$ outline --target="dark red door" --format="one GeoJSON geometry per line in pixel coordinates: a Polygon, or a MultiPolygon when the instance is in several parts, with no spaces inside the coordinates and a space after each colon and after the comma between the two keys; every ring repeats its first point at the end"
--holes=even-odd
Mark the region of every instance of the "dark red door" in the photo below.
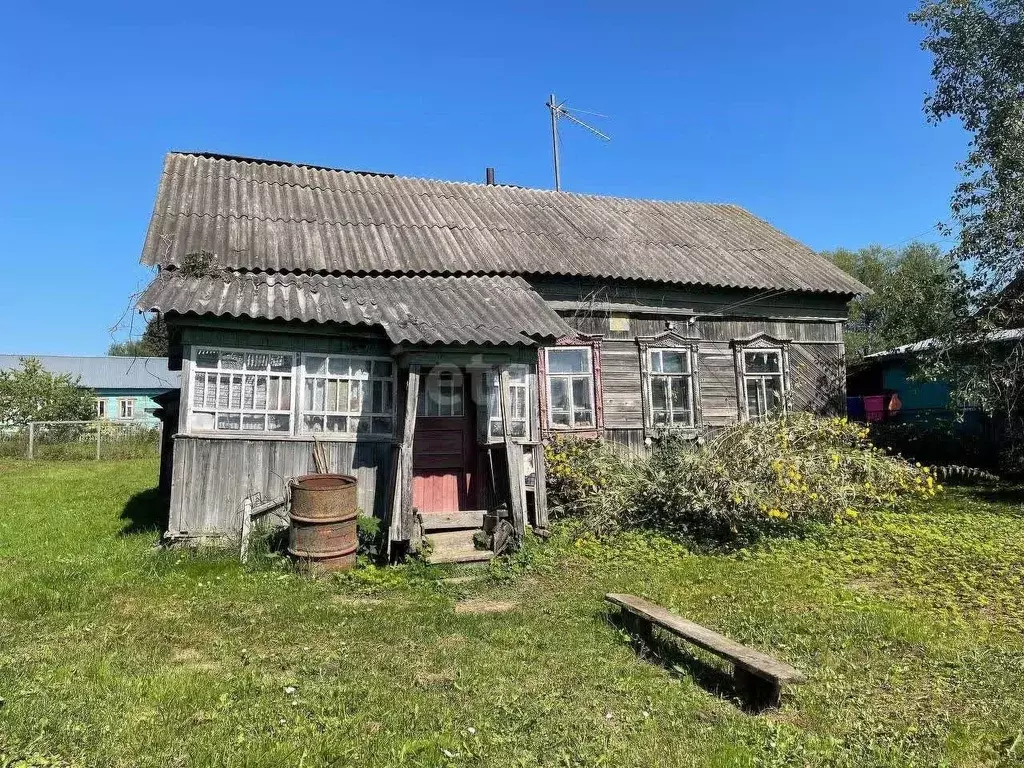
{"type": "Polygon", "coordinates": [[[463,378],[460,372],[448,372],[440,374],[429,374],[422,379],[413,445],[413,506],[422,513],[453,512],[472,508],[470,488],[475,455],[472,414],[464,396],[463,378]]]}

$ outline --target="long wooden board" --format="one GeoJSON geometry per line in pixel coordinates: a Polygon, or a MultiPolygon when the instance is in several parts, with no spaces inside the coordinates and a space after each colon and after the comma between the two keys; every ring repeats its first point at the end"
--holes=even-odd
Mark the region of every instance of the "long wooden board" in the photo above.
{"type": "Polygon", "coordinates": [[[642,598],[626,594],[610,593],[605,596],[606,600],[704,649],[725,659],[759,677],[783,683],[799,683],[806,679],[802,672],[789,665],[730,639],[714,631],[678,616],[664,608],[642,598]]]}

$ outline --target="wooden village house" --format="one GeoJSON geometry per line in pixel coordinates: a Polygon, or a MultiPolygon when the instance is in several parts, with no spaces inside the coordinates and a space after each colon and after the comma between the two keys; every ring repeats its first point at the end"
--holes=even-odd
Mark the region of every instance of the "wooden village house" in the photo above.
{"type": "Polygon", "coordinates": [[[171,367],[182,369],[180,403],[167,408],[171,538],[239,534],[244,499],[283,497],[288,479],[312,471],[314,437],[325,447],[331,470],[357,476],[360,509],[385,521],[393,551],[417,547],[425,532],[479,529],[483,510],[503,510],[518,529],[547,526],[542,442],[553,435],[598,436],[638,451],[665,428],[689,433],[788,410],[839,412],[844,404],[843,330],[848,301],[865,287],[806,247],[736,205],[631,200],[500,185],[447,182],[201,153],[167,155],[141,262],[159,270],[137,306],[164,315],[172,334],[171,367]]]}

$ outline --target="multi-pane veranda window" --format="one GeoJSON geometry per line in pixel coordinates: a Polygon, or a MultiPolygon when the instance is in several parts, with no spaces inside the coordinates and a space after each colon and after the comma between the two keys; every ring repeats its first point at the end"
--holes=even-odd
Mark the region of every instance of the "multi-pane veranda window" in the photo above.
{"type": "Polygon", "coordinates": [[[757,421],[785,411],[785,405],[782,360],[781,350],[745,350],[742,355],[744,394],[747,419],[757,421]]]}
{"type": "Polygon", "coordinates": [[[226,431],[286,433],[291,432],[291,417],[293,382],[293,355],[289,353],[245,351],[199,348],[195,353],[191,398],[191,428],[196,431],[226,431]]]}
{"type": "Polygon", "coordinates": [[[417,415],[428,417],[462,417],[464,413],[464,381],[462,371],[442,370],[434,370],[420,378],[420,389],[417,407],[417,415]]]}
{"type": "MultiPolygon", "coordinates": [[[[529,387],[526,366],[515,365],[509,368],[509,380],[508,393],[510,436],[528,438],[529,398],[529,387]]],[[[504,438],[499,392],[500,374],[496,370],[490,374],[491,382],[489,390],[488,409],[489,437],[504,438]]]]}
{"type": "Polygon", "coordinates": [[[676,349],[649,349],[650,404],[652,423],[654,427],[690,427],[694,425],[692,375],[689,350],[676,349]]]}
{"type": "Polygon", "coordinates": [[[590,347],[562,347],[546,349],[549,425],[555,428],[583,428],[595,426],[593,369],[590,347]]]}
{"type": "Polygon", "coordinates": [[[363,434],[389,435],[393,433],[394,417],[394,385],[393,364],[392,360],[338,355],[318,355],[304,354],[303,359],[304,371],[301,430],[306,433],[363,434]]]}

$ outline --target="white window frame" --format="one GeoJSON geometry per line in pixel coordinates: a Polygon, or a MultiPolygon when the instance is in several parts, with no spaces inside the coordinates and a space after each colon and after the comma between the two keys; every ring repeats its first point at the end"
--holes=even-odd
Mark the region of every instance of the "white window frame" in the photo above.
{"type": "Polygon", "coordinates": [[[297,418],[295,425],[295,434],[306,437],[315,436],[319,439],[352,440],[358,438],[391,438],[397,433],[397,363],[392,357],[340,352],[303,352],[299,366],[301,383],[298,393],[299,399],[296,404],[297,418]],[[351,404],[351,382],[369,382],[367,397],[372,408],[372,385],[374,381],[390,381],[390,410],[378,412],[370,411],[351,411],[307,410],[305,402],[306,380],[347,381],[349,385],[349,403],[351,404]],[[366,376],[332,374],[329,372],[329,358],[344,358],[368,363],[366,376]],[[349,425],[369,418],[370,430],[360,432],[357,428],[334,432],[326,430],[326,416],[345,416],[349,425]],[[324,358],[328,372],[321,374],[308,373],[307,360],[312,357],[324,358]],[[307,416],[324,417],[325,429],[319,432],[307,429],[305,423],[307,416]],[[373,375],[373,363],[385,363],[390,364],[391,374],[388,378],[373,375]],[[373,419],[390,418],[391,428],[386,432],[373,432],[373,419]]]}
{"type": "MultiPolygon", "coordinates": [[[[523,423],[522,434],[512,434],[513,439],[532,440],[532,428],[530,387],[530,369],[524,364],[514,364],[509,366],[508,401],[511,409],[515,410],[516,392],[522,391],[523,413],[522,417],[509,414],[510,424],[523,423]]],[[[487,397],[488,406],[487,441],[499,441],[504,439],[501,409],[501,395],[500,388],[501,370],[497,369],[489,372],[490,382],[487,397]]]]}
{"type": "Polygon", "coordinates": [[[545,382],[547,402],[547,424],[549,429],[556,430],[596,430],[598,422],[594,365],[594,351],[592,346],[587,345],[562,346],[548,347],[544,348],[545,360],[545,382]],[[589,371],[576,373],[552,373],[551,369],[550,356],[551,352],[565,352],[579,350],[585,351],[589,365],[589,371]],[[555,378],[567,380],[567,391],[569,398],[569,425],[558,424],[553,421],[554,414],[552,392],[552,383],[555,378]],[[583,379],[587,379],[590,402],[591,420],[590,424],[577,424],[575,418],[576,409],[572,384],[574,379],[583,379]]]}
{"type": "Polygon", "coordinates": [[[648,378],[647,386],[648,408],[651,429],[694,429],[696,425],[695,396],[695,371],[694,366],[695,356],[689,347],[672,347],[660,346],[645,348],[646,360],[645,372],[648,378]],[[675,422],[673,418],[674,414],[671,395],[671,385],[667,393],[667,403],[670,421],[664,424],[658,424],[655,420],[655,412],[653,394],[655,377],[668,379],[681,378],[687,381],[687,402],[689,414],[689,421],[685,423],[675,422]],[[688,372],[669,373],[655,371],[653,364],[653,354],[666,352],[685,355],[688,372]]]}
{"type": "Polygon", "coordinates": [[[133,419],[135,414],[135,398],[118,398],[118,419],[133,419]]]}
{"type": "Polygon", "coordinates": [[[767,402],[767,389],[764,383],[766,379],[778,379],[782,405],[781,414],[785,415],[788,411],[786,372],[787,358],[782,347],[777,346],[769,347],[750,346],[739,348],[739,354],[741,370],[740,375],[742,386],[742,406],[746,421],[760,421],[773,415],[767,411],[763,414],[759,413],[752,416],[749,411],[748,387],[752,381],[757,382],[760,388],[763,402],[767,402]],[[768,353],[777,355],[779,363],[779,371],[775,373],[747,373],[747,355],[768,353]]]}
{"type": "Polygon", "coordinates": [[[217,435],[243,435],[250,436],[267,435],[279,438],[295,434],[297,384],[299,377],[299,352],[281,349],[264,349],[229,347],[212,344],[200,344],[191,346],[189,358],[188,405],[186,428],[188,434],[217,435]],[[290,377],[290,407],[286,409],[245,410],[241,408],[220,408],[216,404],[211,408],[206,407],[205,403],[197,406],[195,402],[196,391],[195,378],[198,373],[206,374],[209,386],[209,375],[219,376],[223,374],[244,376],[247,372],[243,370],[225,369],[220,368],[220,359],[218,359],[218,369],[198,365],[198,352],[204,349],[214,350],[219,354],[228,353],[269,355],[279,354],[291,357],[291,365],[289,373],[268,371],[258,375],[274,376],[281,378],[290,377]],[[269,422],[270,415],[286,415],[289,419],[289,429],[285,431],[269,430],[246,430],[241,428],[241,416],[245,413],[257,413],[264,414],[269,422]],[[239,413],[239,429],[216,429],[218,416],[222,413],[239,413]],[[214,429],[196,429],[194,425],[194,416],[196,412],[213,414],[214,429]]]}
{"type": "Polygon", "coordinates": [[[96,397],[96,417],[102,419],[107,417],[107,398],[101,397],[96,397]]]}

